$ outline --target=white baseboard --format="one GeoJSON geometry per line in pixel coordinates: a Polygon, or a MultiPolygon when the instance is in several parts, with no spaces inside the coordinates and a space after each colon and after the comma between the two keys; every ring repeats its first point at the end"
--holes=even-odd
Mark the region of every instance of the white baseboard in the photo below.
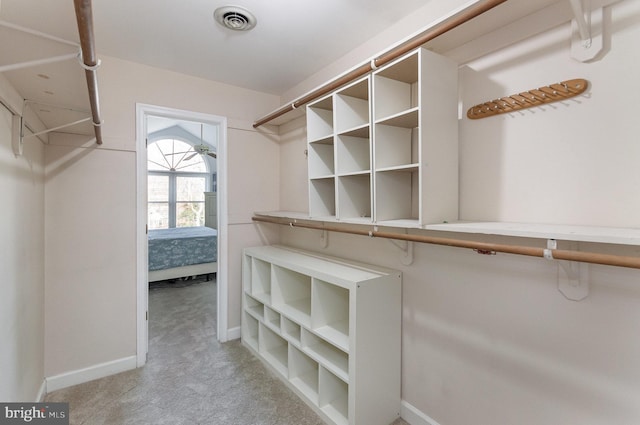
{"type": "Polygon", "coordinates": [[[440,425],[436,421],[428,416],[406,401],[402,400],[401,403],[401,417],[407,422],[412,425],[440,425]]]}
{"type": "Polygon", "coordinates": [[[227,341],[233,340],[242,338],[241,337],[241,327],[237,327],[229,329],[228,328],[227,335],[227,341]]]}
{"type": "Polygon", "coordinates": [[[99,364],[86,368],[68,372],[54,376],[45,379],[47,393],[60,389],[83,383],[129,370],[135,369],[137,365],[137,358],[136,355],[111,361],[99,364]]]}
{"type": "Polygon", "coordinates": [[[41,385],[36,398],[36,403],[43,402],[46,394],[46,379],[44,379],[41,385]]]}

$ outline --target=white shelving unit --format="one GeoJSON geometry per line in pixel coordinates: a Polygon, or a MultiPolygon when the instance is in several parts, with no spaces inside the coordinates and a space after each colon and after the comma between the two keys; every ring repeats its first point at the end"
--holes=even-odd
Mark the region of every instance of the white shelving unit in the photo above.
{"type": "Polygon", "coordinates": [[[388,425],[400,416],[401,272],[280,246],[247,247],[243,252],[243,291],[242,342],[328,423],[340,425],[388,425]]]}
{"type": "Polygon", "coordinates": [[[372,222],[371,136],[370,119],[370,78],[365,77],[312,104],[307,107],[307,129],[309,160],[309,210],[312,217],[333,220],[342,220],[358,222],[372,222]]]}
{"type": "Polygon", "coordinates": [[[412,224],[417,226],[456,220],[458,213],[457,65],[448,59],[421,48],[375,71],[373,75],[373,122],[375,222],[379,224],[392,226],[412,224]]]}
{"type": "Polygon", "coordinates": [[[375,71],[372,75],[357,81],[307,106],[307,123],[310,193],[309,209],[311,218],[358,223],[375,223],[387,226],[414,227],[457,220],[458,213],[457,64],[425,49],[419,49],[375,71]]]}

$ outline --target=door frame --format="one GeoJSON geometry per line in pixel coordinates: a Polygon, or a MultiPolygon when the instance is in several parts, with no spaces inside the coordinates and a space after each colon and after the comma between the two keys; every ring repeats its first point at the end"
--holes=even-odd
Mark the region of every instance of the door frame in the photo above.
{"type": "Polygon", "coordinates": [[[148,347],[148,264],[147,209],[147,117],[152,116],[181,120],[193,121],[220,126],[220,137],[217,148],[217,177],[218,249],[218,272],[216,277],[217,289],[217,339],[221,342],[228,341],[228,263],[227,259],[228,247],[227,186],[227,121],[226,117],[140,103],[136,103],[136,267],[136,296],[137,344],[136,348],[137,366],[143,366],[146,362],[148,347]]]}

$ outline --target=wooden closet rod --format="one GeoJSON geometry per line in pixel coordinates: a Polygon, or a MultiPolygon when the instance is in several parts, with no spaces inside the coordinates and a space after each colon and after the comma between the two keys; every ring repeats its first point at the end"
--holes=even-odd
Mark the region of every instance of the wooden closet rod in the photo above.
{"type": "Polygon", "coordinates": [[[640,257],[632,257],[576,251],[553,249],[547,249],[523,246],[487,243],[456,239],[408,234],[404,234],[371,230],[363,230],[321,225],[310,223],[302,223],[291,221],[283,221],[275,218],[254,216],[252,220],[258,222],[272,223],[281,225],[327,231],[382,238],[456,247],[472,249],[482,253],[491,252],[496,252],[522,255],[560,260],[564,260],[621,267],[640,269],[640,257]]]}
{"type": "Polygon", "coordinates": [[[75,10],[80,40],[82,63],[85,72],[89,94],[92,117],[92,121],[96,138],[96,144],[102,145],[102,137],[99,101],[97,77],[97,70],[99,63],[96,57],[94,38],[92,8],[91,0],[74,0],[75,10]]]}
{"type": "Polygon", "coordinates": [[[252,125],[255,129],[293,110],[325,95],[348,83],[353,81],[409,52],[414,49],[460,25],[461,25],[508,0],[481,0],[476,3],[427,29],[416,36],[392,48],[378,57],[333,80],[290,103],[259,119],[252,125]]]}

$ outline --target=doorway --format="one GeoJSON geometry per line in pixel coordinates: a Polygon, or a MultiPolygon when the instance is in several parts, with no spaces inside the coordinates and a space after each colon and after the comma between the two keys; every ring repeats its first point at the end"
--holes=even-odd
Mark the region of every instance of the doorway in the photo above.
{"type": "Polygon", "coordinates": [[[205,129],[216,129],[215,166],[215,178],[207,183],[207,189],[216,189],[217,195],[218,238],[217,257],[218,262],[217,283],[217,341],[224,342],[228,340],[227,329],[228,272],[227,261],[227,181],[226,177],[227,163],[227,125],[226,118],[213,115],[143,104],[136,104],[136,151],[137,201],[136,199],[137,218],[136,222],[137,292],[137,367],[145,365],[148,348],[148,246],[147,242],[148,220],[148,165],[149,153],[147,147],[152,141],[149,136],[157,140],[175,123],[183,123],[177,131],[185,130],[184,138],[189,139],[189,133],[202,141],[205,129]],[[198,138],[198,128],[200,133],[198,138]]]}

